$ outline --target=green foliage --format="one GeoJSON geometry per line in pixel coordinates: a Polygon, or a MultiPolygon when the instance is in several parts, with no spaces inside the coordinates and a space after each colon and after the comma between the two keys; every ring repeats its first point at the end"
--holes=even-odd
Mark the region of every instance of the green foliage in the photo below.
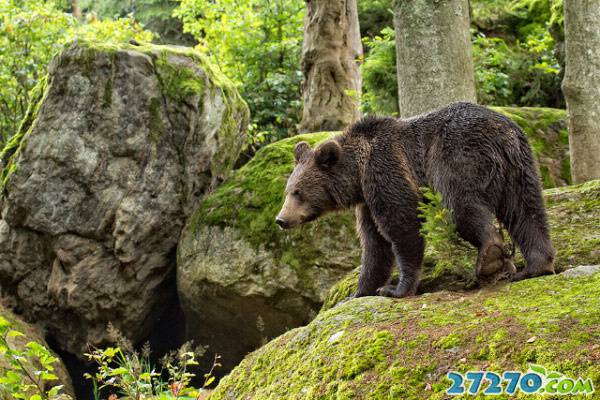
{"type": "Polygon", "coordinates": [[[165,356],[162,361],[163,369],[157,370],[150,360],[150,349],[146,345],[140,352],[136,351],[128,340],[118,331],[109,324],[109,333],[118,347],[109,347],[102,349],[93,349],[86,357],[97,365],[97,372],[93,374],[85,373],[84,377],[92,381],[95,399],[99,399],[102,391],[107,389],[112,392],[116,392],[132,400],[139,400],[148,398],[163,399],[198,399],[203,394],[204,388],[208,387],[215,379],[212,373],[214,369],[220,366],[219,356],[216,356],[210,371],[205,374],[202,389],[197,389],[191,386],[191,381],[196,375],[190,370],[200,365],[196,360],[204,355],[205,349],[201,347],[192,350],[190,343],[184,345],[180,349],[165,356]],[[167,379],[163,380],[166,375],[167,379]]]}
{"type": "Polygon", "coordinates": [[[363,81],[361,105],[364,114],[398,115],[398,96],[396,62],[395,43],[395,34],[393,28],[384,28],[380,35],[370,38],[363,38],[363,42],[368,52],[361,67],[361,72],[363,81]]]}
{"type": "Polygon", "coordinates": [[[183,21],[184,31],[194,36],[199,42],[198,49],[210,56],[226,75],[237,84],[242,95],[249,105],[252,117],[252,130],[255,136],[267,140],[277,139],[287,136],[289,131],[293,131],[299,119],[301,103],[299,86],[301,81],[300,56],[303,31],[304,2],[300,0],[181,0],[180,6],[174,13],[183,21]]]}
{"type": "Polygon", "coordinates": [[[140,25],[130,18],[114,20],[99,20],[93,16],[81,22],[60,10],[52,1],[26,0],[0,0],[0,57],[2,61],[0,65],[0,144],[6,142],[16,131],[27,110],[32,94],[32,90],[41,76],[45,75],[47,65],[52,58],[62,47],[65,43],[78,38],[102,41],[124,42],[133,39],[143,42],[152,40],[152,34],[142,29],[140,25]]]}
{"type": "Polygon", "coordinates": [[[485,104],[506,105],[564,107],[564,101],[560,87],[561,81],[560,68],[555,49],[555,35],[560,41],[563,21],[561,0],[504,0],[500,1],[478,0],[472,2],[473,10],[473,25],[478,28],[473,31],[473,51],[478,97],[479,101],[485,104]]]}
{"type": "Polygon", "coordinates": [[[0,316],[0,353],[3,360],[3,364],[9,367],[0,369],[0,397],[6,400],[21,399],[38,400],[55,398],[61,394],[62,385],[55,385],[58,378],[54,373],[54,365],[58,360],[47,348],[37,342],[31,341],[22,346],[16,344],[15,338],[23,337],[24,334],[12,328],[12,324],[4,318],[0,316]]]}
{"type": "MultiPolygon", "coordinates": [[[[555,50],[555,38],[561,41],[563,20],[562,9],[562,0],[471,0],[474,27],[472,31],[475,74],[479,102],[490,105],[542,106],[564,108],[565,104],[560,87],[561,82],[560,67],[555,50]]],[[[366,55],[362,66],[363,84],[362,108],[365,113],[394,115],[397,111],[397,80],[396,76],[394,32],[392,27],[391,0],[371,0],[359,3],[362,20],[366,21],[366,28],[362,25],[366,55]],[[371,22],[371,16],[378,22],[371,22]]]]}
{"type": "Polygon", "coordinates": [[[139,22],[144,25],[145,29],[152,31],[156,34],[155,41],[162,43],[170,43],[190,45],[192,41],[191,38],[183,34],[183,28],[181,22],[172,15],[174,10],[178,4],[178,0],[105,0],[101,1],[91,0],[81,0],[81,7],[85,13],[93,13],[104,19],[126,18],[129,17],[139,22]]]}
{"type": "Polygon", "coordinates": [[[442,259],[448,259],[457,256],[457,248],[469,246],[457,235],[455,223],[453,221],[452,212],[443,205],[442,195],[427,187],[422,187],[421,191],[423,195],[423,201],[419,203],[418,208],[420,218],[422,222],[420,233],[427,243],[427,252],[432,253],[442,259]]]}
{"type": "Polygon", "coordinates": [[[386,28],[393,27],[393,0],[359,0],[357,3],[359,22],[362,37],[375,37],[386,28]]]}

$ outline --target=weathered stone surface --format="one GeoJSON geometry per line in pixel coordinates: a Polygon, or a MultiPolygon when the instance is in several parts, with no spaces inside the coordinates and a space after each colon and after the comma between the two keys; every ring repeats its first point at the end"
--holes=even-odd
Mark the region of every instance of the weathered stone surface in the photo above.
{"type": "Polygon", "coordinates": [[[0,281],[3,292],[27,318],[41,322],[61,348],[81,356],[87,343],[99,344],[106,340],[106,324],[111,322],[135,342],[148,335],[162,306],[175,296],[175,253],[180,231],[199,198],[228,175],[244,145],[248,111],[235,89],[198,54],[186,48],[143,45],[110,46],[105,44],[75,43],[52,62],[47,79],[38,89],[37,97],[20,130],[2,152],[2,219],[0,223],[0,281]]]}
{"type": "MultiPolygon", "coordinates": [[[[3,306],[0,306],[0,318],[3,324],[8,323],[10,326],[10,331],[17,331],[24,335],[11,335],[7,337],[7,341],[12,350],[21,351],[25,351],[28,343],[34,342],[44,346],[48,349],[50,348],[44,339],[39,328],[31,324],[27,323],[3,306]]],[[[61,393],[73,396],[74,393],[71,380],[65,366],[61,360],[57,356],[57,361],[51,365],[54,367],[53,374],[57,376],[58,380],[46,382],[45,390],[60,385],[64,386],[61,393]]],[[[0,371],[6,371],[8,368],[13,369],[4,357],[0,357],[0,371]]],[[[34,359],[26,361],[24,365],[30,372],[39,366],[32,364],[38,361],[34,359]]]]}
{"type": "MultiPolygon", "coordinates": [[[[291,330],[246,357],[240,365],[221,381],[211,396],[211,400],[251,399],[255,400],[278,399],[447,399],[446,391],[451,383],[446,377],[447,371],[527,371],[532,363],[545,367],[546,375],[555,370],[571,378],[591,379],[596,389],[600,384],[597,338],[600,334],[600,273],[592,276],[569,278],[563,274],[532,279],[467,293],[439,292],[399,300],[380,297],[367,297],[351,300],[320,314],[308,326],[291,330]]],[[[572,399],[590,397],[581,395],[564,397],[572,399]]],[[[513,398],[533,398],[520,393],[513,398]]]]}

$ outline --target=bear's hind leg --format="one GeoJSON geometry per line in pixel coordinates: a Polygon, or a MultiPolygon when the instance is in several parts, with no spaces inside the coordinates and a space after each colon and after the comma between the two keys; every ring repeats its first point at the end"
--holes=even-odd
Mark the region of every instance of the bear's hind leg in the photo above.
{"type": "Polygon", "coordinates": [[[513,276],[512,280],[517,281],[525,279],[554,273],[554,265],[555,251],[552,245],[549,235],[549,229],[546,220],[547,220],[540,189],[539,195],[515,205],[512,213],[508,216],[502,215],[501,220],[509,232],[513,240],[520,248],[526,262],[525,268],[517,274],[513,276]]]}
{"type": "Polygon", "coordinates": [[[451,206],[458,234],[478,249],[478,254],[476,266],[476,275],[478,279],[483,280],[489,277],[495,276],[501,272],[512,274],[515,272],[515,268],[505,252],[503,237],[492,223],[494,216],[488,207],[470,202],[468,198],[462,198],[459,204],[451,206]]]}
{"type": "Polygon", "coordinates": [[[390,277],[394,261],[394,255],[392,250],[391,243],[387,242],[381,235],[371,216],[371,214],[367,206],[363,204],[356,207],[357,226],[363,251],[362,256],[362,265],[358,283],[358,289],[354,297],[371,296],[375,295],[378,288],[386,284],[390,277]]]}

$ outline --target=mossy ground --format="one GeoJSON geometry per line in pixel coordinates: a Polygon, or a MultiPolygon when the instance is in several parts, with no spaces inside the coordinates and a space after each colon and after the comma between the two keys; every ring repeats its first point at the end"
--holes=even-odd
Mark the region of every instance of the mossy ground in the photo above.
{"type": "MultiPolygon", "coordinates": [[[[290,331],[251,354],[228,376],[224,378],[210,398],[214,400],[227,399],[443,399],[450,383],[445,376],[448,371],[486,370],[500,372],[507,370],[526,371],[531,362],[573,377],[581,376],[592,379],[595,387],[600,387],[599,343],[600,331],[600,274],[591,277],[567,278],[560,275],[538,278],[467,293],[438,292],[400,300],[377,297],[354,299],[320,314],[308,326],[290,331]]],[[[503,395],[494,398],[509,399],[503,395]]]]}
{"type": "MultiPolygon", "coordinates": [[[[600,228],[598,222],[600,218],[600,179],[579,185],[547,190],[544,192],[551,231],[551,238],[557,252],[555,267],[559,271],[578,265],[591,265],[600,264],[600,228]]],[[[475,249],[461,246],[454,246],[451,252],[442,256],[427,248],[420,288],[421,291],[433,291],[441,289],[468,289],[475,286],[475,264],[477,253],[475,249]]],[[[358,269],[349,274],[332,288],[324,304],[323,309],[330,308],[356,291],[358,275],[358,269]]],[[[519,269],[525,265],[521,253],[517,252],[515,263],[519,269]]]]}

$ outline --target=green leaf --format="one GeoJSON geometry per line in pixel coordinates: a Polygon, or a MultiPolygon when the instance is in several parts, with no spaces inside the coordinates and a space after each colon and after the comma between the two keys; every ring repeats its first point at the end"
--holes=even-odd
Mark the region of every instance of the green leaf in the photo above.
{"type": "Polygon", "coordinates": [[[20,337],[25,336],[24,334],[20,332],[15,330],[10,330],[12,331],[8,332],[7,337],[11,338],[12,337],[20,337]]]}
{"type": "Polygon", "coordinates": [[[50,397],[58,395],[60,391],[64,388],[64,385],[59,385],[52,387],[48,392],[48,396],[50,396],[50,397]]]}
{"type": "Polygon", "coordinates": [[[546,376],[546,369],[542,366],[534,364],[530,364],[529,367],[531,370],[543,376],[546,376]]]}

